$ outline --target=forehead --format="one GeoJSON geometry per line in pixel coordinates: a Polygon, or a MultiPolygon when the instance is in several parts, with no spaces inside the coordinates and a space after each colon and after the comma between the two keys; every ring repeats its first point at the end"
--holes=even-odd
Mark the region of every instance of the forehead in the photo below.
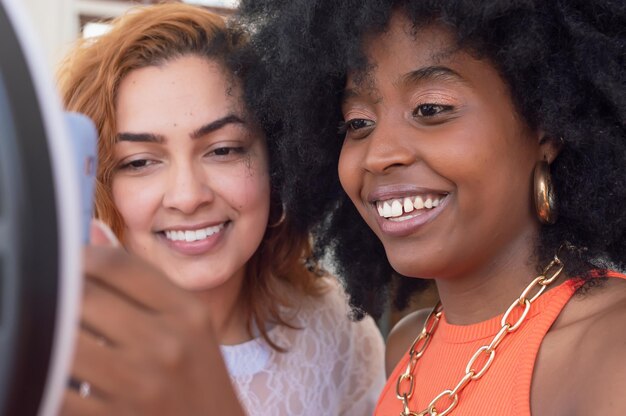
{"type": "Polygon", "coordinates": [[[448,30],[441,26],[433,24],[417,28],[401,12],[397,12],[392,15],[388,28],[385,32],[364,38],[363,49],[368,64],[366,69],[362,71],[354,71],[349,74],[348,85],[352,88],[367,89],[371,90],[375,88],[375,84],[387,80],[396,82],[399,74],[406,74],[419,68],[452,64],[462,52],[457,45],[452,31],[448,30]]]}
{"type": "Polygon", "coordinates": [[[214,60],[192,55],[187,55],[168,60],[160,64],[135,69],[126,74],[120,83],[119,94],[122,94],[124,89],[145,93],[149,93],[155,84],[161,86],[152,93],[154,94],[166,92],[191,95],[200,88],[211,91],[211,95],[232,95],[232,90],[238,86],[234,78],[221,63],[214,60]]]}
{"type": "Polygon", "coordinates": [[[200,117],[208,121],[220,116],[227,110],[236,110],[242,106],[240,87],[232,75],[218,62],[204,58],[193,56],[185,56],[165,62],[161,65],[136,69],[128,73],[122,80],[119,87],[116,101],[117,123],[123,126],[140,124],[146,120],[153,124],[156,118],[164,122],[183,122],[188,119],[200,117]]]}

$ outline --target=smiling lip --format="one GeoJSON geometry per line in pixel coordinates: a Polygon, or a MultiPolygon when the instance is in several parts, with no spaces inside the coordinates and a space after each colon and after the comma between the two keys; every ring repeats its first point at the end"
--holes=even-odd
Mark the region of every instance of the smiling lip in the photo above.
{"type": "MultiPolygon", "coordinates": [[[[370,209],[371,209],[380,229],[383,234],[394,237],[403,237],[414,233],[427,224],[433,221],[447,206],[450,197],[449,194],[444,198],[443,198],[440,205],[430,209],[413,211],[406,216],[413,215],[415,216],[402,221],[395,221],[381,217],[378,213],[374,204],[370,204],[370,209]]],[[[394,196],[399,194],[395,193],[394,196]]]]}
{"type": "MultiPolygon", "coordinates": [[[[168,247],[177,253],[186,256],[196,256],[205,254],[211,252],[223,239],[225,234],[229,228],[230,221],[224,223],[224,226],[217,232],[200,240],[192,241],[188,241],[182,240],[174,241],[166,237],[164,232],[157,233],[159,236],[165,243],[168,247]]],[[[195,226],[191,227],[187,226],[185,227],[176,227],[175,229],[179,231],[193,230],[207,228],[207,226],[195,226]]]]}
{"type": "Polygon", "coordinates": [[[382,186],[377,188],[366,196],[366,202],[372,203],[378,200],[385,200],[423,194],[446,194],[449,192],[410,185],[392,185],[382,186]]]}

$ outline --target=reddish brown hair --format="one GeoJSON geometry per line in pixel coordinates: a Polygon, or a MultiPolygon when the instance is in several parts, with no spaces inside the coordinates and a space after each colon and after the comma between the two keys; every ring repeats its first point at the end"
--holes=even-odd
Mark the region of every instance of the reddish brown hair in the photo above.
{"type": "MultiPolygon", "coordinates": [[[[228,28],[221,17],[198,7],[173,3],[139,8],[113,21],[111,31],[95,40],[82,40],[63,62],[59,74],[59,83],[64,103],[68,110],[80,112],[92,118],[99,133],[98,147],[99,157],[95,204],[95,215],[109,225],[123,242],[124,221],[113,203],[111,187],[115,166],[113,152],[116,139],[116,100],[120,82],[130,72],[136,69],[159,65],[185,55],[193,55],[220,62],[236,79],[241,72],[233,66],[232,59],[245,44],[246,39],[240,32],[228,28]]],[[[268,326],[277,324],[291,326],[281,314],[281,309],[296,306],[298,295],[318,295],[325,289],[317,277],[319,269],[313,270],[305,264],[310,255],[310,244],[308,235],[296,231],[284,216],[280,200],[273,191],[271,196],[270,221],[263,240],[248,264],[246,279],[239,301],[248,310],[248,329],[251,335],[255,325],[263,337],[277,350],[282,350],[268,338],[268,326]]]]}

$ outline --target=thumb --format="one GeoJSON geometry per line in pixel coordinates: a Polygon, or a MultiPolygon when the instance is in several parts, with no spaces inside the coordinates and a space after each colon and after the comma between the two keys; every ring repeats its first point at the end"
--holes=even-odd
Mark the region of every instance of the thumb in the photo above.
{"type": "Polygon", "coordinates": [[[90,226],[90,241],[91,245],[98,246],[102,246],[119,247],[120,243],[113,232],[110,227],[103,222],[97,219],[92,219],[90,226]]]}

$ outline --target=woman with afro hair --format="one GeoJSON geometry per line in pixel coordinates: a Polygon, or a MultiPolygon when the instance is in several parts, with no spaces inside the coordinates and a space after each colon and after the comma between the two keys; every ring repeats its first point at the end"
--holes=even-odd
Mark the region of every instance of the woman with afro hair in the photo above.
{"type": "Polygon", "coordinates": [[[387,346],[388,382],[379,401],[375,415],[626,415],[626,278],[617,271],[626,267],[626,2],[609,0],[412,1],[404,0],[242,0],[240,19],[250,29],[262,63],[246,80],[246,97],[270,136],[277,140],[286,205],[303,229],[315,227],[317,256],[329,255],[345,280],[355,310],[379,316],[393,287],[397,305],[406,304],[412,293],[434,283],[441,302],[431,311],[418,311],[406,317],[391,331],[387,346]]]}

